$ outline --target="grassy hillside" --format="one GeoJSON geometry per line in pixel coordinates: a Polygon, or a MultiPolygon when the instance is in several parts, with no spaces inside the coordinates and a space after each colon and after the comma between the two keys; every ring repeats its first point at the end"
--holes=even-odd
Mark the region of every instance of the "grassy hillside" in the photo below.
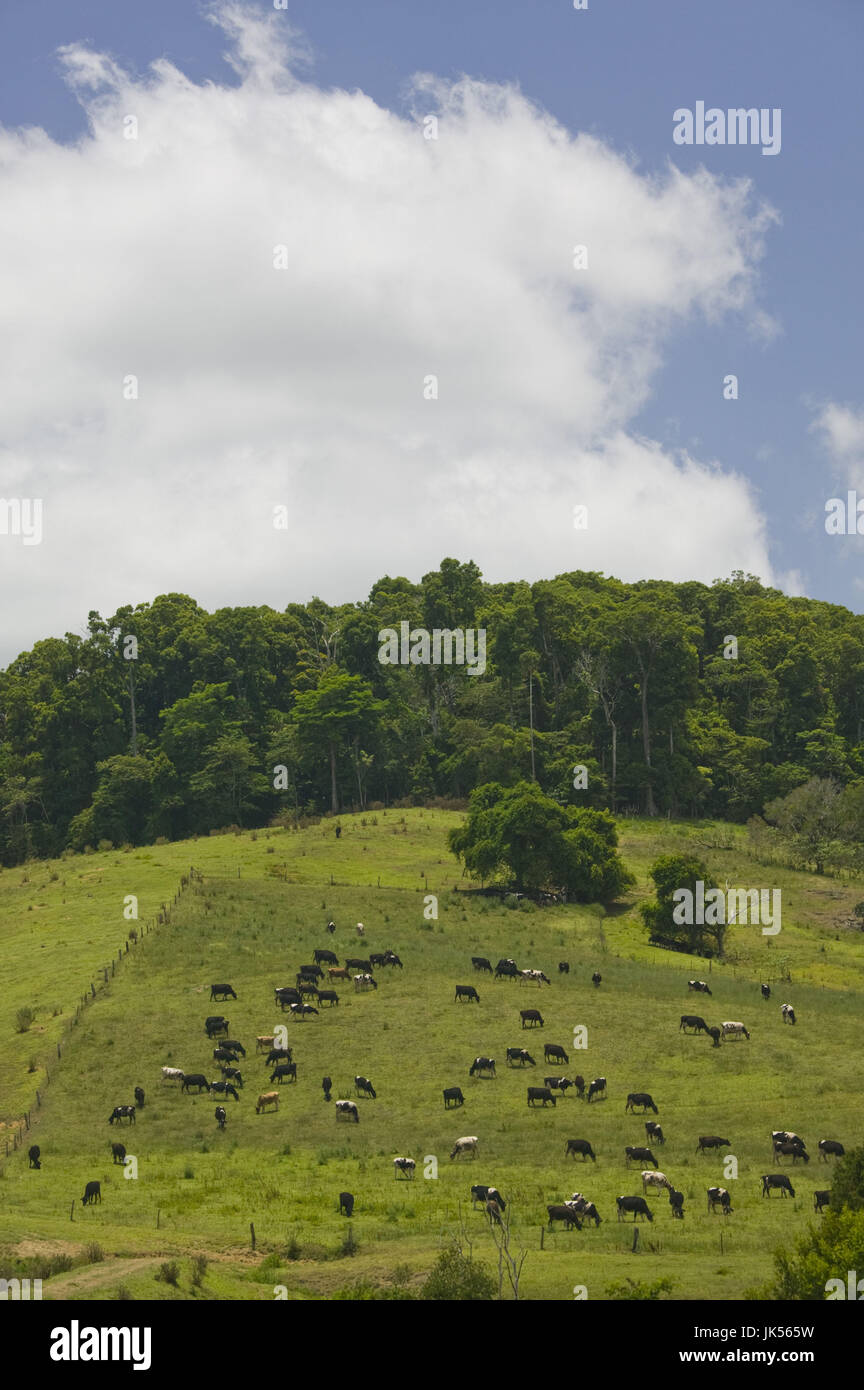
{"type": "Polygon", "coordinates": [[[48,1280],[46,1298],[113,1298],[121,1286],[135,1298],[268,1299],[281,1284],[292,1298],[325,1297],[357,1278],[420,1277],[462,1218],[480,1255],[493,1264],[494,1246],[481,1214],[470,1211],[470,1182],[494,1182],[512,1204],[514,1237],[529,1250],[521,1290],[528,1298],[569,1299],[577,1283],[598,1299],[612,1279],[670,1277],[675,1298],[735,1298],[769,1273],[771,1249],[812,1220],[812,1191],[831,1182],[824,1164],[794,1165],[795,1201],[760,1198],[758,1177],[773,1167],[768,1132],[781,1126],[804,1134],[812,1153],[822,1135],[860,1143],[859,1064],[864,1032],[861,935],[838,927],[861,891],[826,880],[761,868],[747,859],[733,831],[636,822],[622,825],[622,853],[639,880],[631,900],[609,916],[594,908],[517,909],[451,891],[459,879],[443,841],[454,815],[417,811],[345,819],[340,842],[326,823],[296,834],[274,831],[38,864],[0,876],[3,946],[2,1107],[8,1118],[29,1107],[44,1168],[29,1172],[24,1147],[0,1162],[0,1272],[31,1268],[21,1261],[72,1256],[76,1266],[48,1280]],[[635,917],[650,862],[662,851],[686,847],[701,851],[722,883],[783,887],[783,932],[769,940],[752,928],[733,929],[729,962],[711,968],[712,999],[687,994],[686,979],[708,964],[650,949],[635,917]],[[378,972],[379,990],[361,996],[340,985],[340,1005],[302,1024],[272,1009],[272,987],[289,981],[317,945],[359,954],[353,923],[366,924],[365,950],[398,950],[406,969],[378,972]],[[625,1168],[624,1145],[644,1142],[643,1119],[623,1112],[627,1091],[651,1091],[668,1141],[656,1158],[688,1200],[685,1221],[673,1223],[665,1196],[648,1198],[656,1217],[632,1254],[632,1230],[615,1221],[614,1197],[641,1189],[638,1174],[625,1168]],[[221,1134],[213,1121],[214,1099],[184,1095],[159,1079],[162,1064],[217,1075],[202,1020],[223,1011],[250,1052],[242,1068],[247,1083],[221,1134]],[[169,923],[138,941],[72,1028],[75,1001],[127,936],[122,899],[135,892],[142,921],[169,898],[192,863],[205,875],[183,895],[169,923]],[[525,1088],[555,1069],[541,1059],[544,1040],[568,1047],[571,1074],[608,1076],[609,1099],[588,1106],[570,1095],[553,1110],[528,1109],[525,1088]],[[284,1020],[299,1068],[298,1083],[283,1087],[279,1113],[255,1116],[254,1099],[269,1083],[253,1039],[284,1020]],[[576,1190],[593,1198],[605,1220],[598,1230],[540,1235],[546,1205],[576,1190]],[[507,955],[547,971],[550,988],[472,977],[471,954],[507,955]],[[745,1020],[753,1039],[713,1049],[705,1038],[678,1033],[681,1012],[745,1020]],[[322,1074],[333,1076],[335,1096],[350,1096],[357,1071],[373,1078],[379,1099],[359,1101],[361,1124],[339,1123],[319,1088],[322,1074]],[[51,1083],[26,1067],[37,1046],[35,1032],[14,1034],[14,1012],[24,1002],[36,1007],[40,1048],[54,1050],[65,1025],[62,1061],[50,1061],[51,1083]],[[710,1131],[729,1138],[740,1176],[726,1180],[721,1157],[696,1157],[696,1136],[710,1131]],[[131,1100],[136,1083],[148,1093],[136,1127],[120,1133],[106,1123],[113,1105],[131,1100]],[[705,1187],[718,1181],[731,1188],[736,1212],[726,1221],[705,1211],[705,1187]],[[356,1193],[355,1255],[340,1254],[349,1223],[335,1211],[341,1189],[356,1193]],[[128,1182],[111,1162],[110,1141],[120,1138],[138,1159],[138,1178],[128,1182]],[[597,1166],[563,1157],[567,1137],[589,1137],[598,1155],[597,1166]],[[469,1063],[478,1051],[497,1056],[497,1080],[468,1078],[469,1063]],[[538,1068],[507,1070],[504,1049],[529,1046],[538,1068]],[[453,1139],[478,1134],[480,1156],[450,1162],[453,1139]],[[400,1152],[418,1160],[416,1180],[395,1181],[391,1159],[400,1152]],[[211,1007],[208,984],[230,979],[240,999],[211,1007]],[[85,1211],[78,1199],[91,1178],[102,1181],[103,1205],[85,1211]],[[466,1094],[465,1108],[445,1113],[440,1090],[457,1083],[466,1094]],[[540,1006],[546,1028],[522,1033],[519,1008],[540,1006]],[[472,982],[480,992],[480,1005],[455,1005],[454,984],[472,982]],[[759,996],[758,979],[790,975],[767,1005],[759,996]],[[178,1288],[153,1277],[171,1259],[180,1263],[178,1288]],[[191,1285],[191,1256],[210,1259],[200,1290],[191,1285]],[[426,889],[440,897],[437,922],[422,917],[426,889]],[[778,1004],[792,1000],[800,1023],[784,1027],[778,1004]],[[588,1026],[588,1050],[572,1052],[573,1028],[588,1026]],[[339,928],[332,942],[322,928],[331,915],[339,928]],[[571,975],[558,977],[557,960],[570,960],[571,975]],[[604,977],[599,991],[589,981],[595,967],[604,977]],[[41,1079],[42,1108],[31,1106],[41,1079]]]}

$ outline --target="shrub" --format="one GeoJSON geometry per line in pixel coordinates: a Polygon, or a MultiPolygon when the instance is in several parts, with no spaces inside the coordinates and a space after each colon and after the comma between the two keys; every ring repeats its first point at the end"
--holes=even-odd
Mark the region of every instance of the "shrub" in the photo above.
{"type": "Polygon", "coordinates": [[[23,1034],[28,1031],[35,1018],[35,1014],[32,1008],[28,1006],[24,1006],[16,1011],[16,1031],[23,1034]]]}
{"type": "Polygon", "coordinates": [[[105,1257],[102,1247],[96,1242],[91,1242],[85,1247],[86,1263],[94,1264],[103,1261],[105,1257]]]}
{"type": "Polygon", "coordinates": [[[121,1284],[118,1287],[114,1298],[118,1301],[130,1301],[134,1298],[131,1292],[126,1285],[121,1284]]]}
{"type": "Polygon", "coordinates": [[[166,1261],[161,1264],[159,1273],[156,1278],[173,1287],[177,1287],[180,1273],[179,1266],[176,1261],[166,1261]]]}
{"type": "Polygon", "coordinates": [[[208,1267],[208,1260],[205,1255],[200,1254],[193,1257],[192,1262],[192,1284],[197,1287],[201,1286],[208,1267]]]}
{"type": "Polygon", "coordinates": [[[445,1301],[491,1301],[496,1297],[497,1285],[485,1266],[464,1255],[458,1247],[454,1245],[440,1253],[432,1270],[422,1286],[421,1296],[424,1300],[445,1301]]]}
{"type": "Polygon", "coordinates": [[[113,850],[114,846],[112,841],[103,838],[98,841],[98,850],[101,852],[108,852],[113,850]]]}

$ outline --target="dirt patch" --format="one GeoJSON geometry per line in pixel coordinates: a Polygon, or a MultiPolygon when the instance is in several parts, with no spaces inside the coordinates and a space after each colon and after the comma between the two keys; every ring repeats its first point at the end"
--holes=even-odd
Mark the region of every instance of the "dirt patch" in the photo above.
{"type": "Polygon", "coordinates": [[[26,1258],[37,1256],[44,1256],[48,1257],[60,1254],[66,1254],[74,1257],[80,1254],[84,1247],[80,1244],[67,1241],[52,1240],[24,1239],[15,1246],[11,1247],[11,1253],[17,1257],[26,1258]]]}

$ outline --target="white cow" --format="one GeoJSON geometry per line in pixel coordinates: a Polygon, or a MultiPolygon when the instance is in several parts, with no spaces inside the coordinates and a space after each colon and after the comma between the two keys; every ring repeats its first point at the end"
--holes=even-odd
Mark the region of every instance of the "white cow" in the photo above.
{"type": "Polygon", "coordinates": [[[656,1170],[643,1170],[641,1174],[643,1185],[643,1194],[647,1191],[649,1187],[665,1188],[672,1191],[672,1185],[664,1173],[656,1170]]]}
{"type": "Polygon", "coordinates": [[[359,1123],[359,1112],[356,1103],[346,1100],[336,1101],[336,1115],[337,1119],[341,1116],[353,1119],[354,1123],[359,1123]]]}
{"type": "Polygon", "coordinates": [[[467,1152],[472,1152],[472,1156],[476,1158],[476,1151],[478,1140],[478,1136],[465,1136],[456,1140],[449,1158],[453,1159],[467,1152]]]}
{"type": "Polygon", "coordinates": [[[724,1038],[734,1036],[739,1037],[744,1036],[749,1040],[750,1034],[743,1023],[739,1021],[726,1021],[722,1023],[722,1029],[724,1038]]]}
{"type": "Polygon", "coordinates": [[[355,930],[359,938],[365,936],[365,929],[364,925],[360,922],[358,922],[355,927],[355,930]]]}
{"type": "Polygon", "coordinates": [[[526,969],[518,972],[523,981],[534,982],[540,984],[543,982],[550,984],[550,980],[541,970],[535,969],[526,969]]]}
{"type": "Polygon", "coordinates": [[[795,1012],[793,1006],[787,1003],[781,1004],[781,1012],[784,1023],[789,1023],[794,1025],[796,1022],[795,1012]]]}
{"type": "Polygon", "coordinates": [[[393,1159],[394,1171],[394,1176],[398,1178],[400,1172],[409,1178],[413,1178],[416,1167],[416,1161],[408,1157],[397,1157],[393,1159]]]}
{"type": "Polygon", "coordinates": [[[162,1080],[166,1080],[173,1081],[178,1080],[182,1081],[186,1075],[181,1069],[164,1066],[161,1068],[162,1080]]]}

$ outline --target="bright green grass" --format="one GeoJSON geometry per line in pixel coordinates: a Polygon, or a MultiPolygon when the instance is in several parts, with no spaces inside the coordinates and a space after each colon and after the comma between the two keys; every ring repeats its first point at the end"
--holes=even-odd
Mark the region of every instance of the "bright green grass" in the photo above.
{"type": "MultiPolygon", "coordinates": [[[[671,1277],[676,1298],[736,1298],[770,1273],[772,1248],[807,1226],[814,1187],[830,1185],[830,1171],[816,1159],[792,1170],[796,1201],[760,1198],[758,1176],[772,1168],[769,1130],[786,1126],[804,1134],[812,1151],[822,1135],[860,1143],[860,1055],[864,1039],[861,935],[834,927],[859,895],[829,880],[759,868],[735,849],[702,851],[720,880],[784,889],[784,930],[768,947],[753,928],[736,929],[730,946],[737,963],[712,968],[713,999],[688,995],[685,980],[708,965],[648,948],[634,913],[651,859],[671,848],[691,847],[692,828],[625,823],[622,852],[640,878],[631,902],[618,916],[570,906],[526,913],[448,891],[458,879],[443,843],[452,814],[392,812],[347,820],[340,843],[322,825],[297,834],[215,837],[191,844],[66,860],[54,867],[68,883],[50,882],[51,866],[30,866],[27,886],[19,869],[0,878],[3,907],[41,901],[55,931],[66,911],[66,931],[81,949],[76,963],[25,937],[2,953],[8,973],[4,1000],[51,998],[45,959],[66,959],[65,985],[72,1006],[88,973],[80,932],[94,949],[123,940],[122,895],[138,892],[142,918],[165,898],[192,861],[206,873],[165,925],[136,945],[73,1031],[26,1141],[42,1145],[43,1169],[30,1173],[22,1150],[5,1161],[0,1182],[0,1248],[24,1255],[99,1241],[107,1258],[47,1281],[46,1297],[111,1298],[122,1283],[134,1298],[264,1298],[284,1284],[291,1298],[322,1297],[359,1277],[382,1279],[402,1264],[420,1277],[462,1216],[481,1256],[493,1264],[494,1248],[481,1214],[470,1212],[470,1182],[495,1182],[512,1203],[514,1238],[529,1250],[521,1293],[529,1298],[568,1299],[579,1283],[596,1299],[613,1279],[671,1277]],[[270,1085],[253,1041],[283,1019],[272,1007],[272,985],[286,982],[317,945],[331,945],[341,957],[394,946],[406,970],[378,972],[379,991],[360,996],[340,985],[340,1006],[304,1023],[286,1020],[300,1081],[283,1087],[279,1114],[254,1115],[254,1098],[270,1085]],[[688,1199],[685,1222],[673,1224],[665,1198],[648,1198],[657,1218],[631,1254],[632,1228],[615,1222],[614,1196],[640,1190],[638,1173],[625,1169],[623,1145],[644,1142],[643,1120],[623,1113],[627,1090],[652,1091],[668,1140],[657,1160],[688,1199]],[[228,1130],[216,1131],[213,1099],[184,1096],[158,1079],[161,1064],[217,1074],[201,1022],[209,1012],[225,1012],[248,1049],[241,1103],[228,1102],[228,1130]],[[591,1105],[568,1098],[549,1111],[528,1109],[524,1088],[544,1076],[543,1040],[569,1045],[577,1023],[588,1025],[588,1050],[571,1054],[568,1072],[609,1077],[609,1100],[591,1105]],[[546,1205],[585,1190],[605,1218],[601,1229],[539,1236],[546,1205]],[[472,977],[471,954],[510,955],[551,975],[549,989],[472,977]],[[706,1039],[678,1033],[681,1012],[745,1020],[753,1039],[713,1049],[706,1039]],[[359,1101],[361,1125],[338,1122],[319,1089],[322,1074],[333,1076],[335,1095],[349,1095],[356,1071],[372,1077],[380,1099],[359,1101]],[[721,1157],[695,1157],[696,1136],[710,1132],[728,1137],[740,1167],[737,1182],[724,1177],[721,1157]],[[113,1104],[129,1100],[137,1083],[149,1096],[136,1128],[116,1133],[106,1122],[113,1104]],[[337,1257],[348,1223],[335,1212],[343,1187],[357,1194],[354,1258],[337,1257]],[[729,1185],[736,1210],[727,1221],[705,1211],[705,1187],[729,1185]],[[128,1182],[111,1162],[110,1140],[118,1138],[139,1158],[139,1178],[128,1182]],[[781,960],[793,976],[764,1004],[756,981],[781,960]],[[596,1166],[563,1158],[567,1137],[589,1137],[600,1158],[596,1166]],[[537,1058],[537,1071],[505,1068],[504,1048],[526,1044],[537,1058]],[[497,1080],[469,1079],[472,1056],[488,1051],[498,1058],[497,1080]],[[480,1158],[449,1161],[455,1137],[480,1135],[480,1158]],[[419,1163],[415,1182],[394,1181],[391,1159],[409,1153],[419,1163]],[[200,1250],[212,1259],[201,1291],[191,1286],[189,1256],[200,1250]],[[211,1007],[209,983],[230,979],[241,998],[211,1007]],[[78,1198],[94,1176],[103,1181],[103,1206],[84,1211],[78,1198]],[[438,922],[423,921],[424,877],[441,898],[438,922]],[[163,1259],[182,1266],[179,1290],[153,1278],[163,1259]],[[480,990],[481,1005],[455,1005],[453,987],[471,981],[480,990]],[[545,1029],[521,1032],[518,1010],[541,1006],[545,1029]],[[441,1088],[461,1084],[465,1109],[444,1112],[441,1088]],[[793,1000],[800,1024],[784,1027],[778,1004],[793,1000]],[[438,1158],[438,1179],[422,1177],[426,1156],[438,1158]],[[265,876],[272,863],[285,864],[288,881],[265,876]],[[331,914],[340,928],[332,943],[322,928],[331,914]],[[352,930],[358,918],[367,926],[362,950],[352,930]],[[557,976],[558,959],[571,961],[570,977],[557,976]],[[599,992],[589,984],[595,967],[604,975],[599,992]],[[257,1254],[251,1255],[249,1223],[255,1223],[257,1254]],[[284,1257],[292,1238],[301,1258],[284,1257]]],[[[26,1074],[26,1065],[3,1060],[25,1104],[35,1080],[26,1074]]]]}

